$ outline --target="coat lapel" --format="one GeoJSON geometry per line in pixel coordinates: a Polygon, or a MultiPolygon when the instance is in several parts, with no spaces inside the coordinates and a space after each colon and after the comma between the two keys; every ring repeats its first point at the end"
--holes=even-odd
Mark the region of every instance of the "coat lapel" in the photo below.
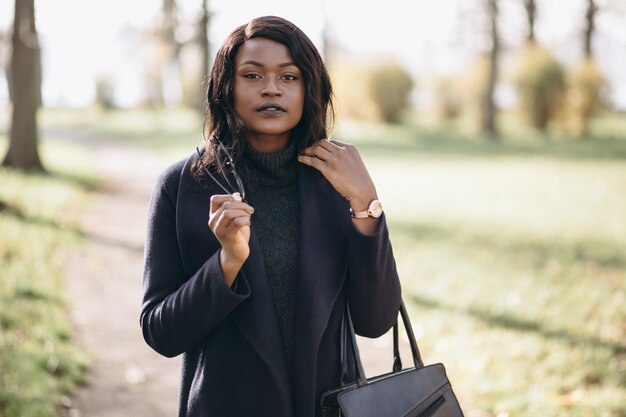
{"type": "Polygon", "coordinates": [[[266,363],[286,403],[291,410],[291,398],[286,359],[282,344],[272,298],[266,275],[264,261],[258,239],[253,226],[250,241],[250,255],[242,269],[251,289],[251,297],[234,310],[232,314],[235,323],[257,352],[266,363]]]}
{"type": "Polygon", "coordinates": [[[344,284],[347,269],[346,254],[347,249],[345,228],[347,223],[339,214],[343,208],[348,213],[347,203],[318,172],[301,165],[299,179],[300,213],[299,280],[296,322],[296,339],[295,354],[298,359],[295,364],[295,370],[299,382],[297,389],[302,392],[313,392],[315,360],[321,339],[328,324],[330,315],[344,284]]]}
{"type": "MultiPolygon", "coordinates": [[[[291,396],[289,388],[287,366],[271,294],[266,275],[263,256],[254,227],[252,227],[250,242],[250,255],[242,269],[251,291],[250,298],[237,307],[229,316],[254,349],[266,364],[284,399],[287,409],[291,409],[291,396]]],[[[187,161],[183,169],[177,202],[177,219],[182,260],[186,271],[190,274],[198,270],[205,261],[220,248],[220,243],[207,226],[211,194],[224,193],[216,187],[201,190],[188,172],[195,156],[187,161]]]]}

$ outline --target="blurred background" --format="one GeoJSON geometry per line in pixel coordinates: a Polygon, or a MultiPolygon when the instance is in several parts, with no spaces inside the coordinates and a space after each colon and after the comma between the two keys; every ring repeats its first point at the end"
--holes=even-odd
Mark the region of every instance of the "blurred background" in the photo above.
{"type": "MultiPolygon", "coordinates": [[[[122,387],[150,403],[145,386],[156,386],[162,378],[147,362],[138,326],[143,229],[150,193],[158,173],[202,144],[204,81],[216,50],[232,29],[259,15],[275,14],[291,20],[310,36],[324,57],[334,82],[337,118],[332,136],[356,144],[373,176],[389,219],[396,258],[418,341],[428,363],[444,362],[467,417],[549,416],[626,417],[626,3],[622,0],[522,0],[356,1],[262,2],[222,0],[51,1],[3,0],[0,4],[0,357],[0,416],[112,415],[78,410],[81,395],[106,374],[93,372],[109,353],[106,340],[117,340],[120,357],[136,355],[136,360],[121,360],[122,387]],[[112,287],[111,301],[120,302],[113,317],[104,299],[112,287]],[[90,334],[91,321],[98,322],[101,334],[90,334]]],[[[130,408],[115,415],[131,415],[130,408]]]]}

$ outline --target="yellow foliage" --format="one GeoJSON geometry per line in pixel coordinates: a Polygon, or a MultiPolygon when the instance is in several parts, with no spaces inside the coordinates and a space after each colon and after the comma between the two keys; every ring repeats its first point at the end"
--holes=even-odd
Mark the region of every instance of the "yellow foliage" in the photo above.
{"type": "Polygon", "coordinates": [[[343,62],[331,68],[337,100],[337,110],[339,115],[359,118],[365,120],[378,120],[386,122],[399,122],[403,112],[409,106],[409,96],[413,85],[413,81],[409,73],[399,65],[394,63],[379,63],[363,65],[357,63],[343,62]]]}
{"type": "Polygon", "coordinates": [[[468,114],[477,121],[480,117],[481,107],[484,99],[484,95],[487,88],[490,66],[490,58],[488,54],[484,53],[479,55],[470,66],[468,70],[456,77],[456,82],[453,77],[450,81],[457,91],[459,96],[460,110],[468,114]]]}
{"type": "Polygon", "coordinates": [[[440,77],[434,80],[433,85],[433,108],[437,117],[443,120],[449,120],[457,118],[461,113],[463,109],[463,100],[461,83],[458,77],[449,76],[445,77],[440,77]]]}
{"type": "Polygon", "coordinates": [[[574,133],[580,135],[587,133],[590,118],[602,107],[603,101],[602,97],[604,92],[608,87],[607,83],[596,63],[593,59],[589,58],[584,60],[580,66],[573,70],[570,76],[570,87],[568,93],[568,103],[566,117],[567,127],[574,133]]]}
{"type": "Polygon", "coordinates": [[[518,106],[521,114],[532,126],[542,130],[546,129],[549,122],[556,119],[561,112],[565,102],[566,84],[565,72],[563,66],[546,50],[531,42],[526,44],[520,53],[518,66],[513,77],[513,83],[518,94],[518,106]]]}
{"type": "Polygon", "coordinates": [[[366,71],[364,67],[354,63],[342,62],[331,67],[330,70],[332,77],[336,100],[336,112],[339,117],[351,117],[366,120],[376,119],[377,115],[376,109],[367,94],[364,80],[366,77],[366,71]]]}

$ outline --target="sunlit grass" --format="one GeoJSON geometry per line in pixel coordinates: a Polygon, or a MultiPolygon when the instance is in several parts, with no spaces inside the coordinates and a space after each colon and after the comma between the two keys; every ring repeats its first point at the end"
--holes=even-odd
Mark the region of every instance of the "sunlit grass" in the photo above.
{"type": "MultiPolygon", "coordinates": [[[[67,394],[78,383],[84,382],[87,359],[85,351],[72,340],[72,331],[67,313],[67,304],[63,274],[68,251],[80,244],[82,234],[75,224],[75,216],[86,197],[86,190],[95,185],[94,173],[88,174],[90,164],[89,153],[79,147],[44,141],[41,148],[41,155],[48,170],[47,174],[27,173],[0,168],[0,417],[57,417],[62,395],[67,394]]],[[[0,133],[0,151],[6,149],[6,136],[0,133]]]]}
{"type": "Polygon", "coordinates": [[[597,137],[584,139],[561,137],[548,142],[519,134],[503,137],[503,144],[492,144],[468,134],[432,130],[436,127],[413,127],[348,124],[341,125],[337,135],[358,145],[366,160],[385,205],[406,300],[410,304],[421,347],[429,362],[443,361],[469,415],[483,416],[626,416],[626,192],[626,129],[620,132],[614,126],[624,126],[624,118],[616,118],[604,132],[603,125],[595,124],[597,137]]]}
{"type": "Polygon", "coordinates": [[[194,151],[196,146],[202,146],[203,140],[203,117],[199,111],[184,108],[155,110],[150,111],[139,109],[117,110],[104,110],[96,108],[84,109],[47,109],[42,112],[42,125],[51,139],[71,140],[81,142],[89,141],[90,146],[97,146],[95,142],[116,139],[129,144],[141,146],[157,151],[164,161],[172,161],[189,156],[194,151]]]}

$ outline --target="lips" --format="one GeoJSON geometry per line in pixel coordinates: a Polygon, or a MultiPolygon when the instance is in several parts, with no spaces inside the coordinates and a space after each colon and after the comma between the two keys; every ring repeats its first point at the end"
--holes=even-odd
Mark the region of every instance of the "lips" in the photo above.
{"type": "Polygon", "coordinates": [[[277,103],[264,103],[256,109],[256,111],[265,115],[272,116],[278,115],[282,114],[286,112],[286,109],[284,107],[277,103]]]}

